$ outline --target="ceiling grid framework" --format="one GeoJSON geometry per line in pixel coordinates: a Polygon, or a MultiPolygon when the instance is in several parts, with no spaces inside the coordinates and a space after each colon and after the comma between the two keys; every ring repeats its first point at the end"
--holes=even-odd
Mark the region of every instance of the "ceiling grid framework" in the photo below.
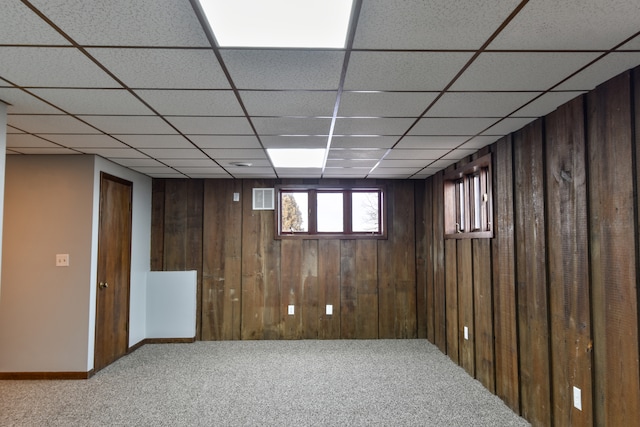
{"type": "Polygon", "coordinates": [[[0,0],[0,101],[8,104],[7,153],[14,155],[45,154],[95,154],[155,178],[358,178],[423,179],[538,118],[612,77],[640,64],[640,4],[635,0],[497,0],[493,2],[452,2],[448,0],[356,0],[345,49],[219,48],[196,0],[113,0],[106,2],[87,0],[0,0]],[[327,148],[324,168],[275,168],[265,150],[270,148],[327,148]]]}

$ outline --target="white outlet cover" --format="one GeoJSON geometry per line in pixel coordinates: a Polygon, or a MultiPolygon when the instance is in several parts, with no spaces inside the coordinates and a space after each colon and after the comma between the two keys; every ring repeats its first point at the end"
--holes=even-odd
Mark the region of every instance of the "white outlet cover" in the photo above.
{"type": "Polygon", "coordinates": [[[327,304],[326,307],[326,315],[332,315],[333,313],[333,306],[331,304],[327,304]]]}
{"type": "Polygon", "coordinates": [[[293,305],[288,305],[288,315],[294,315],[295,313],[295,306],[293,305]]]}
{"type": "Polygon", "coordinates": [[[574,407],[581,411],[582,411],[581,394],[581,389],[574,386],[573,389],[573,401],[574,407]]]}
{"type": "Polygon", "coordinates": [[[468,327],[466,326],[464,326],[464,339],[467,340],[469,339],[469,334],[468,327]]]}
{"type": "Polygon", "coordinates": [[[64,267],[69,266],[69,254],[56,254],[56,266],[59,267],[64,267]]]}
{"type": "Polygon", "coordinates": [[[238,202],[240,199],[240,193],[236,192],[234,192],[233,195],[233,200],[234,202],[238,202]]]}

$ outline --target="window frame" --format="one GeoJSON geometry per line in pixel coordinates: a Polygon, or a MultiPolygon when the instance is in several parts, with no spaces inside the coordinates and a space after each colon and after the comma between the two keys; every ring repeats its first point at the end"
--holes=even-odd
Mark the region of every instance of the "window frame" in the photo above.
{"type": "Polygon", "coordinates": [[[491,152],[444,175],[444,239],[485,238],[493,238],[492,167],[491,152]]]}
{"type": "Polygon", "coordinates": [[[337,186],[315,185],[275,185],[276,204],[275,221],[275,239],[387,239],[386,187],[382,185],[360,186],[337,186]],[[352,227],[352,194],[361,192],[378,192],[378,216],[379,232],[353,232],[352,227]],[[306,192],[308,196],[308,224],[307,231],[295,232],[286,232],[281,231],[282,219],[282,193],[306,192]],[[343,232],[317,232],[317,195],[323,193],[341,193],[343,197],[343,207],[342,216],[343,232]]]}

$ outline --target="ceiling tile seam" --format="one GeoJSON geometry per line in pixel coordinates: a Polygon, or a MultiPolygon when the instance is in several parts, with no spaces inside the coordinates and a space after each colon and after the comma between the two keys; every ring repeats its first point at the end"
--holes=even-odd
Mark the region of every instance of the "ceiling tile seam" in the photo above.
{"type": "MultiPolygon", "coordinates": [[[[266,149],[242,99],[240,92],[234,82],[221,54],[220,48],[218,46],[215,37],[198,0],[189,0],[193,10],[211,46],[213,52],[234,93],[235,96],[252,130],[267,158],[277,178],[278,174],[274,165],[270,158],[267,154],[266,149]]],[[[234,176],[230,173],[229,173],[232,177],[234,176]]]]}
{"type": "Polygon", "coordinates": [[[362,0],[355,0],[352,7],[353,7],[350,19],[349,30],[346,43],[339,83],[330,126],[325,152],[320,174],[321,179],[323,177],[332,143],[335,127],[345,81],[356,32],[362,6],[362,0]]]}
{"type": "MultiPolygon", "coordinates": [[[[203,150],[196,145],[171,123],[153,108],[106,67],[95,58],[84,48],[65,32],[43,13],[27,0],[20,0],[39,17],[69,42],[73,46],[89,59],[126,90],[140,102],[148,108],[168,125],[190,142],[193,146],[202,152],[206,156],[221,167],[228,173],[225,168],[214,159],[209,157],[203,150]]],[[[69,115],[103,133],[110,136],[109,133],[105,132],[90,124],[85,122],[74,115],[67,113],[69,115]]],[[[64,111],[63,109],[57,107],[59,110],[64,111]]],[[[129,144],[119,141],[128,146],[129,144]]],[[[33,96],[37,96],[29,92],[33,96]]],[[[136,150],[136,148],[129,146],[136,150]]]]}
{"type": "MultiPolygon", "coordinates": [[[[20,131],[23,133],[21,134],[15,134],[18,135],[29,135],[43,140],[52,144],[56,145],[60,148],[68,149],[74,151],[75,151],[80,154],[84,154],[84,153],[72,147],[67,147],[61,144],[54,141],[49,140],[37,134],[32,133],[16,126],[7,124],[7,126],[20,131]]],[[[24,148],[45,148],[43,147],[21,147],[24,148]]],[[[19,149],[14,147],[13,147],[13,149],[19,149]]]]}
{"type": "MultiPolygon", "coordinates": [[[[601,55],[586,64],[538,95],[523,105],[518,108],[488,127],[474,135],[472,138],[474,138],[481,135],[492,127],[504,121],[505,119],[510,118],[516,113],[539,99],[546,94],[550,93],[554,89],[602,59],[611,53],[616,51],[616,49],[627,43],[636,37],[640,35],[640,30],[634,34],[616,45],[601,55]]],[[[468,141],[465,141],[453,149],[458,149],[468,141]]],[[[426,165],[422,170],[426,169],[430,165],[426,165]]],[[[583,90],[575,92],[585,92],[583,90]]],[[[517,118],[523,118],[522,116],[517,118]]],[[[416,172],[420,174],[420,171],[416,172]]],[[[538,117],[533,118],[537,119],[538,117]]]]}
{"type": "Polygon", "coordinates": [[[528,4],[529,0],[522,0],[518,5],[501,24],[487,39],[458,72],[436,97],[426,108],[418,119],[412,123],[402,136],[398,140],[395,144],[390,147],[377,164],[371,169],[370,174],[374,171],[389,154],[402,140],[419,122],[421,118],[425,116],[428,112],[444,95],[480,55],[524,8],[528,4]]]}

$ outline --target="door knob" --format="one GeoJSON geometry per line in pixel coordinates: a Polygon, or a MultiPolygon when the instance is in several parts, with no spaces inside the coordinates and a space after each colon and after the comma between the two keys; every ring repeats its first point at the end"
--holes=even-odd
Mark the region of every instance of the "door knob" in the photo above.
{"type": "Polygon", "coordinates": [[[101,282],[100,281],[99,286],[101,289],[108,288],[108,283],[104,282],[105,283],[101,282]]]}

